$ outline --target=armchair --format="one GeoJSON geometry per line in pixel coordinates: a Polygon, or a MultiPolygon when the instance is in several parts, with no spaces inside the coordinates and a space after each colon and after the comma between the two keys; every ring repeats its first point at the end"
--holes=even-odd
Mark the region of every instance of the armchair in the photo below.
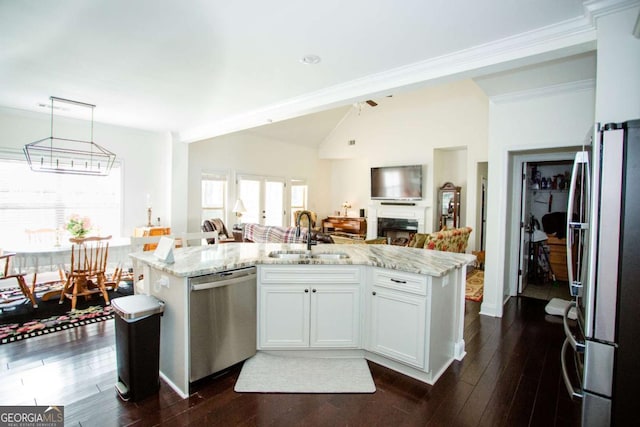
{"type": "Polygon", "coordinates": [[[429,234],[415,233],[412,237],[408,245],[410,247],[414,247],[435,250],[462,253],[466,251],[469,237],[472,231],[472,227],[461,227],[463,228],[446,229],[429,234]]]}
{"type": "MultiPolygon", "coordinates": [[[[207,232],[218,231],[218,240],[226,240],[230,238],[233,238],[233,234],[229,233],[222,219],[218,218],[208,220],[204,220],[203,224],[201,228],[203,232],[207,232]]],[[[215,239],[208,238],[207,242],[211,244],[215,243],[215,239]]]]}
{"type": "MultiPolygon", "coordinates": [[[[306,210],[311,214],[311,224],[308,224],[308,220],[306,216],[302,218],[300,226],[306,228],[310,227],[312,230],[321,231],[321,227],[317,226],[317,215],[315,212],[306,210]]],[[[305,210],[296,210],[294,213],[294,223],[291,225],[295,226],[298,222],[299,215],[305,210]]]]}

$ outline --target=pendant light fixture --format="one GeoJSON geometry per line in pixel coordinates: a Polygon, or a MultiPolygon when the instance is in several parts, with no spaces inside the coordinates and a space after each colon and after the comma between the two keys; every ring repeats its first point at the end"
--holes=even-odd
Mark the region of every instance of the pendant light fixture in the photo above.
{"type": "Polygon", "coordinates": [[[33,171],[72,174],[103,176],[108,175],[116,158],[115,154],[93,142],[93,112],[95,105],[50,96],[51,104],[51,136],[25,145],[23,150],[30,167],[33,171]],[[90,141],[54,137],[54,101],[91,109],[91,126],[90,141]]]}

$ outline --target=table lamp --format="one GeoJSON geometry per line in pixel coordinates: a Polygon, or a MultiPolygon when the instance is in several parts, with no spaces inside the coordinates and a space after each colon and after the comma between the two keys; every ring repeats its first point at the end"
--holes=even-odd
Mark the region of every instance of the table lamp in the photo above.
{"type": "Polygon", "coordinates": [[[241,199],[237,199],[237,200],[233,209],[232,212],[235,213],[238,222],[240,222],[240,219],[243,213],[247,211],[241,199]]]}

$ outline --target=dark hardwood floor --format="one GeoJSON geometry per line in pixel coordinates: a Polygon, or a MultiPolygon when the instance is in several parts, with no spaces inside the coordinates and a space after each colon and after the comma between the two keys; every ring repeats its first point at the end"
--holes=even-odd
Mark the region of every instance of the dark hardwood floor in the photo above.
{"type": "Polygon", "coordinates": [[[241,366],[237,365],[214,378],[208,378],[193,385],[190,397],[183,400],[163,382],[159,394],[137,403],[123,402],[117,397],[114,387],[116,368],[114,322],[109,321],[0,346],[0,405],[64,405],[65,425],[98,426],[132,425],[137,426],[168,425],[191,426],[214,425],[232,426],[236,425],[375,426],[571,426],[580,424],[580,404],[569,399],[561,378],[559,358],[563,335],[560,319],[544,314],[545,301],[526,298],[513,298],[506,304],[503,319],[478,315],[480,303],[466,302],[465,335],[467,355],[462,362],[454,362],[433,387],[369,362],[377,390],[374,394],[241,394],[233,391],[241,366]]]}

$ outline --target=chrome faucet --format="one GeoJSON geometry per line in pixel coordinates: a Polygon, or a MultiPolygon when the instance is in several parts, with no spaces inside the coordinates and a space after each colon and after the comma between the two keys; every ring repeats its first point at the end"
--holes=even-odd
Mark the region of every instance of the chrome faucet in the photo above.
{"type": "Polygon", "coordinates": [[[311,242],[311,222],[312,224],[311,216],[311,212],[304,210],[298,216],[296,220],[296,238],[300,237],[301,231],[300,222],[303,215],[307,217],[308,221],[307,240],[307,251],[310,251],[312,243],[311,242]]]}

